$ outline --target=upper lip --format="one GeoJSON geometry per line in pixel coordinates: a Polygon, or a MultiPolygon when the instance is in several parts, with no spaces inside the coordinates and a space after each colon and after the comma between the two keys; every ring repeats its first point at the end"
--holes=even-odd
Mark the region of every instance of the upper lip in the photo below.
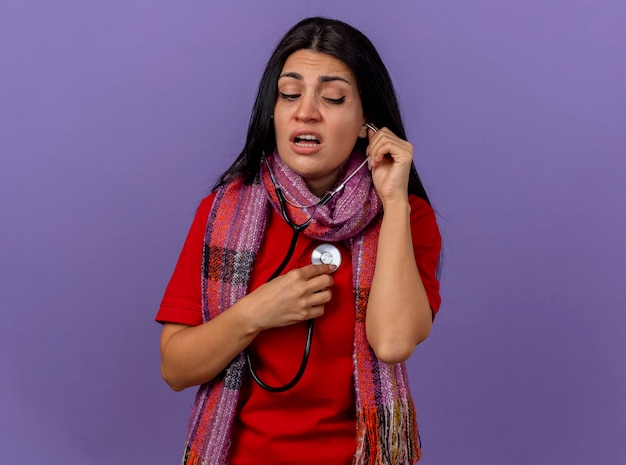
{"type": "Polygon", "coordinates": [[[314,136],[321,144],[322,140],[321,136],[318,132],[311,130],[303,129],[300,129],[293,131],[290,136],[290,140],[294,142],[297,137],[305,136],[303,135],[309,135],[314,136]]]}

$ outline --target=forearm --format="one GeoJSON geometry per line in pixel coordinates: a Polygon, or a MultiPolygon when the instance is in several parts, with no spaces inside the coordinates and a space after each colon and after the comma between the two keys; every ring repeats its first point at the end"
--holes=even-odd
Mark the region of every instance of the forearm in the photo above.
{"type": "Polygon", "coordinates": [[[178,391],[191,386],[202,384],[211,380],[221,372],[230,362],[250,344],[259,331],[254,329],[246,317],[244,309],[245,304],[240,301],[228,310],[202,325],[191,327],[182,325],[168,324],[164,326],[161,338],[161,374],[171,388],[178,391]]]}
{"type": "Polygon", "coordinates": [[[302,268],[295,269],[263,285],[244,297],[231,307],[206,323],[196,327],[168,324],[164,326],[161,338],[161,369],[163,377],[173,390],[181,390],[187,387],[208,382],[216,376],[241,352],[246,348],[261,331],[271,328],[286,326],[322,316],[325,302],[330,301],[332,294],[329,288],[333,285],[330,265],[309,265],[302,268]]]}
{"type": "Polygon", "coordinates": [[[428,336],[432,322],[432,315],[428,299],[415,262],[410,227],[410,208],[408,200],[386,204],[380,231],[375,271],[368,303],[366,318],[366,328],[368,340],[379,359],[389,363],[404,361],[412,354],[414,347],[428,336]]]}

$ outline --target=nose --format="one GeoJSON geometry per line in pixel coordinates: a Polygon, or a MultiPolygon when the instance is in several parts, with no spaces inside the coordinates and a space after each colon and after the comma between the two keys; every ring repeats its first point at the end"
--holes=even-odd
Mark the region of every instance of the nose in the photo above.
{"type": "Polygon", "coordinates": [[[304,94],[299,100],[299,104],[296,109],[295,116],[296,120],[305,122],[312,121],[316,121],[320,119],[321,115],[319,111],[319,103],[316,98],[315,94],[304,94]]]}

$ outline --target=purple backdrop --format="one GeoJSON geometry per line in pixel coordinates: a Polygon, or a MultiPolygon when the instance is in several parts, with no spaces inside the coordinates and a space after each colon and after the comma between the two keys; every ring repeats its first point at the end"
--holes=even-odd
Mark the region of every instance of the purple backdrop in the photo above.
{"type": "Polygon", "coordinates": [[[280,35],[300,18],[318,13],[348,20],[375,41],[396,82],[418,165],[439,214],[445,242],[444,303],[431,336],[411,358],[412,382],[424,444],[424,464],[625,464],[626,412],[626,187],[626,38],[624,2],[591,0],[465,1],[241,1],[221,2],[113,1],[105,2],[4,0],[0,8],[0,375],[0,464],[178,464],[193,390],[173,394],[159,377],[158,325],[152,321],[198,202],[241,147],[254,93],[263,66],[280,35]]]}

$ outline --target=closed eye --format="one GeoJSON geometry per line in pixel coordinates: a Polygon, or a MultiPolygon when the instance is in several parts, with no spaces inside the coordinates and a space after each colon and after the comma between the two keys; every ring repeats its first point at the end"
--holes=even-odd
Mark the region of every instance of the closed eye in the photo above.
{"type": "Polygon", "coordinates": [[[336,99],[330,98],[324,98],[324,100],[332,104],[336,104],[338,105],[344,103],[346,97],[344,96],[341,97],[336,99]]]}
{"type": "Polygon", "coordinates": [[[294,100],[301,96],[299,95],[301,94],[288,94],[281,92],[279,92],[280,98],[287,100],[294,100]]]}

